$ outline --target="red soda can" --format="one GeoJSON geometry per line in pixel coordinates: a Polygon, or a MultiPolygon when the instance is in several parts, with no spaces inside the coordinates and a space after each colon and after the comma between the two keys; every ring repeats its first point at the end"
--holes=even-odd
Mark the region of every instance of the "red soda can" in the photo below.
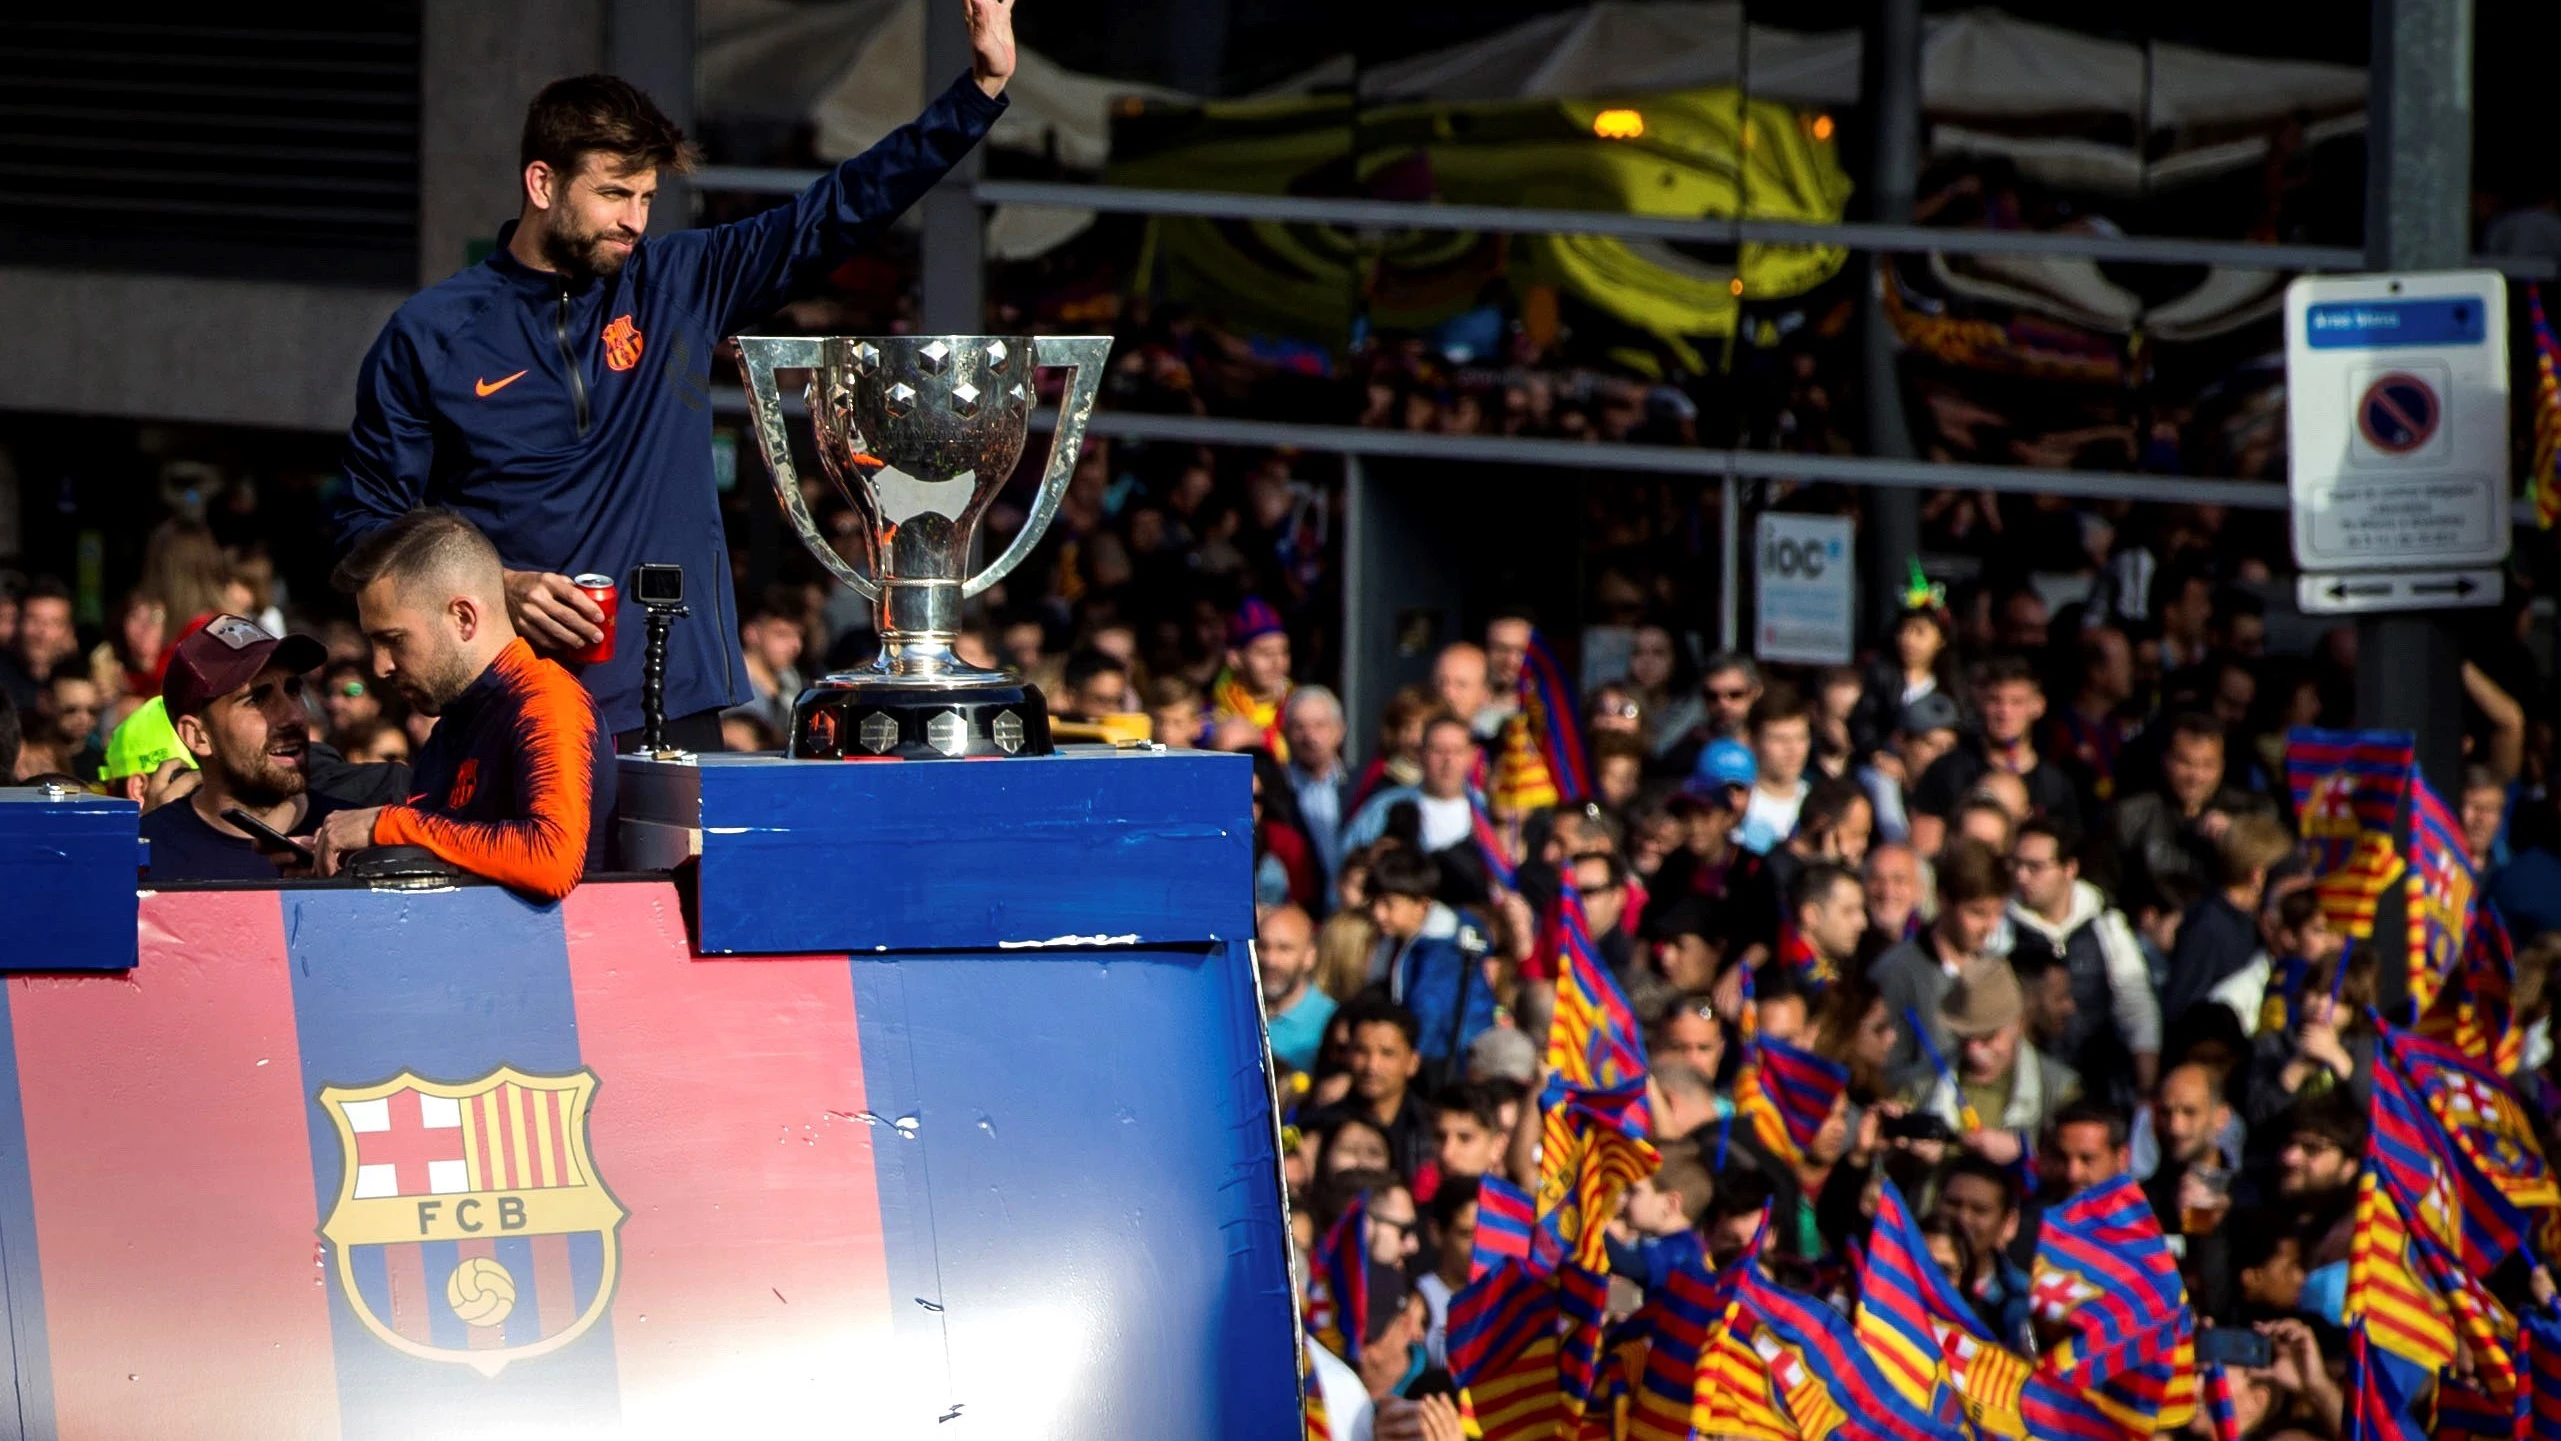
{"type": "Polygon", "coordinates": [[[619,588],[612,578],[602,574],[586,573],[574,577],[572,583],[600,608],[602,613],[601,636],[594,642],[566,656],[565,661],[580,664],[596,664],[610,661],[615,655],[619,588]]]}

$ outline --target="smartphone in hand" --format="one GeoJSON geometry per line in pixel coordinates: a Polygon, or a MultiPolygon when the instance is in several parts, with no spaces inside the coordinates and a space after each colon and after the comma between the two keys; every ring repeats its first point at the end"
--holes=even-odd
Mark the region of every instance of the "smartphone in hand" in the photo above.
{"type": "Polygon", "coordinates": [[[222,811],[222,820],[249,834],[255,847],[263,853],[282,853],[307,866],[315,863],[316,857],[310,847],[279,832],[242,808],[235,806],[222,811]]]}

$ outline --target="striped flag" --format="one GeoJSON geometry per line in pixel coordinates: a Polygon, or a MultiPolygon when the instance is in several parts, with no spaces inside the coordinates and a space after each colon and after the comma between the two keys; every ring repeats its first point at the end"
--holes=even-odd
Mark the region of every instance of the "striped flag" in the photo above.
{"type": "Polygon", "coordinates": [[[2357,838],[2368,832],[2393,835],[2415,756],[2415,740],[2408,732],[2298,727],[2289,731],[2285,756],[2288,781],[2302,839],[2310,847],[2315,874],[2329,873],[2345,864],[2357,838]]]}
{"type": "Polygon", "coordinates": [[[1674,1266],[1646,1303],[1651,1339],[1633,1394],[1628,1426],[1630,1441],[1689,1441],[1698,1377],[1709,1335],[1731,1301],[1716,1278],[1693,1258],[1674,1266]]]}
{"type": "Polygon", "coordinates": [[[2066,1326],[2071,1335],[2045,1355],[2045,1368],[2066,1386],[2094,1387],[2121,1372],[2167,1358],[2191,1325],[2178,1264],[2138,1183],[2128,1174],[2110,1181],[2081,1191],[2044,1216],[2032,1275],[2030,1304],[2039,1321],[2066,1326]]]}
{"type": "Polygon", "coordinates": [[[2561,519],[2561,343],[2548,325],[2536,283],[2528,282],[2527,293],[2537,372],[2534,408],[2534,452],[2527,493],[2538,528],[2550,531],[2561,519]]]}
{"type": "Polygon", "coordinates": [[[1489,882],[1503,889],[1518,890],[1517,868],[1510,856],[1507,840],[1487,809],[1481,792],[1472,785],[1468,793],[1471,816],[1471,834],[1487,870],[1489,882]]]}
{"type": "Polygon", "coordinates": [[[1452,1371],[1462,1387],[1485,1441],[1547,1441],[1561,1418],[1556,1372],[1559,1307],[1557,1290],[1512,1260],[1458,1290],[1450,1302],[1446,1343],[1452,1371]]]}
{"type": "Polygon", "coordinates": [[[1547,1042],[1546,1063],[1551,1071],[1577,1086],[1614,1086],[1646,1075],[1647,1061],[1642,1032],[1632,1006],[1602,960],[1591,935],[1579,892],[1570,882],[1561,888],[1554,930],[1558,940],[1556,1002],[1547,1042]]]}
{"type": "MultiPolygon", "coordinates": [[[[1480,1178],[1471,1279],[1480,1278],[1507,1260],[1531,1264],[1534,1207],[1530,1195],[1503,1178],[1490,1173],[1480,1178]]],[[[1552,1263],[1544,1268],[1532,1265],[1534,1271],[1552,1270],[1552,1263]]]]}
{"type": "MultiPolygon", "coordinates": [[[[1968,1441],[1963,1423],[1907,1402],[1882,1373],[1877,1360],[1864,1349],[1850,1321],[1822,1302],[1776,1285],[1756,1261],[1743,1269],[1737,1280],[1736,1305],[1758,1322],[1778,1351],[1771,1373],[1796,1411],[1798,1396],[1839,1412],[1833,1433],[1848,1441],[1968,1441]],[[1805,1384],[1789,1385],[1796,1368],[1801,1368],[1805,1384]]],[[[1797,1410],[1800,1431],[1804,1429],[1805,1412],[1797,1410]]]]}
{"type": "Polygon", "coordinates": [[[2535,1306],[2520,1321],[2520,1381],[2515,1434],[2519,1441],[2561,1441],[2561,1313],[2551,1306],[2535,1306]]]}
{"type": "Polygon", "coordinates": [[[1590,1268],[1568,1259],[1557,1271],[1557,1299],[1560,1324],[1557,1382],[1566,1415],[1581,1419],[1594,1395],[1601,1368],[1609,1279],[1605,1269],[1590,1268]]]}
{"type": "Polygon", "coordinates": [[[1837,971],[1830,962],[1820,955],[1809,938],[1804,935],[1792,920],[1782,920],[1779,931],[1780,957],[1808,989],[1818,992],[1838,979],[1837,971]]]}
{"type": "Polygon", "coordinates": [[[1944,1352],[1934,1324],[1936,1308],[1945,1305],[1946,1278],[1928,1254],[1927,1244],[1895,1183],[1889,1177],[1880,1181],[1881,1189],[1868,1246],[1858,1265],[1858,1301],[1853,1329],[1860,1343],[1875,1357],[1885,1378],[1907,1404],[1926,1412],[1953,1420],[1956,1399],[1949,1387],[1944,1352]]]}
{"type": "Polygon", "coordinates": [[[2214,1441],[2239,1441],[2242,1433],[2236,1412],[2229,1374],[2221,1363],[2208,1363],[2204,1369],[2203,1392],[2205,1409],[2210,1420],[2214,1441]]]}
{"type": "Polygon", "coordinates": [[[2401,1211],[2420,1227],[2417,1238],[2460,1260],[2450,1270],[2488,1275],[2518,1248],[2528,1222],[2509,1185],[2543,1205],[2554,1193],[2530,1124],[2502,1081],[2466,1066],[2459,1052],[2388,1026],[2379,1027],[2368,1150],[2370,1167],[2381,1173],[2401,1211]],[[2474,1161],[2477,1156],[2493,1161],[2499,1180],[2474,1161]]]}
{"type": "Polygon", "coordinates": [[[1736,1082],[1737,1112],[1752,1124],[1756,1138],[1771,1155],[1790,1164],[1798,1163],[1832,1114],[1849,1081],[1847,1068],[1822,1056],[1770,1037],[1756,1043],[1754,1056],[1736,1082]]]}
{"type": "Polygon", "coordinates": [[[2413,1016],[2425,1013],[2457,960],[2462,941],[2468,930],[2477,882],[2459,820],[2420,774],[2410,778],[2410,835],[2405,897],[2407,936],[2408,994],[2413,1016]]]}
{"type": "MultiPolygon", "coordinates": [[[[2477,1180],[2520,1210],[2561,1205],[2561,1190],[2542,1151],[2536,1123],[2505,1078],[2486,1060],[2448,1042],[2422,1035],[2386,1030],[2400,1068],[2417,1086],[2432,1114],[2466,1164],[2453,1168],[2459,1195],[2477,1180]]],[[[2509,1219],[2507,1209],[2463,1197],[2466,1210],[2485,1208],[2477,1224],[2493,1237],[2509,1219]]]]}
{"type": "Polygon", "coordinates": [[[1533,1238],[1534,1254],[1551,1244],[1562,1261],[1598,1271],[1606,1270],[1605,1227],[1626,1187],[1655,1170],[1660,1156],[1645,1138],[1647,1077],[1640,1075],[1614,1088],[1586,1088],[1553,1076],[1541,1101],[1544,1127],[1536,1208],[1539,1236],[1533,1238]]]}
{"type": "Polygon", "coordinates": [[[1312,1337],[1302,1337],[1302,1400],[1305,1441],[1332,1441],[1332,1428],[1321,1385],[1314,1373],[1312,1351],[1315,1344],[1312,1337]]]}
{"type": "Polygon", "coordinates": [[[1519,682],[1520,706],[1531,736],[1561,799],[1576,800],[1592,795],[1578,705],[1573,688],[1546,638],[1533,628],[1519,682]]]}
{"type": "Polygon", "coordinates": [[[2353,940],[2363,940],[2372,936],[2382,895],[2407,872],[2405,864],[2389,833],[2368,832],[2354,841],[2343,864],[2319,875],[2315,883],[2316,902],[2328,927],[2353,940]]]}
{"type": "Polygon", "coordinates": [[[2365,1326],[2351,1328],[2347,1383],[2341,1432],[2343,1441],[2429,1441],[2428,1433],[2412,1414],[2412,1403],[2432,1378],[2427,1369],[2380,1345],[2365,1326]]]}
{"type": "Polygon", "coordinates": [[[1358,1363],[1368,1321],[1367,1272],[1369,1245],[1365,1195],[1355,1199],[1317,1243],[1311,1258],[1312,1276],[1304,1321],[1308,1332],[1346,1362],[1358,1363]]]}
{"type": "Polygon", "coordinates": [[[2512,1027],[2515,955],[2513,940],[2497,908],[2485,898],[2477,901],[2458,961],[2429,1008],[2417,1018],[2417,1033],[2455,1048],[2498,1076],[2513,1073],[2521,1056],[2523,1034],[2512,1027]]]}

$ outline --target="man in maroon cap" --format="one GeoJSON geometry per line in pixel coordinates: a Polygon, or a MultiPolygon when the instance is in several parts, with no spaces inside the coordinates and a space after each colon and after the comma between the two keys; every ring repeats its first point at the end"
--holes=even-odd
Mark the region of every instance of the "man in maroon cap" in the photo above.
{"type": "Polygon", "coordinates": [[[301,677],[326,662],[326,648],[308,635],[276,636],[238,615],[218,615],[177,645],[163,681],[164,701],[173,729],[200,769],[201,783],[191,796],[153,810],[141,820],[140,833],[151,845],[146,875],[153,880],[274,880],[299,860],[223,817],[236,808],[285,836],[305,835],[341,804],[309,791],[307,769],[310,747],[307,715],[300,696],[301,677]]]}

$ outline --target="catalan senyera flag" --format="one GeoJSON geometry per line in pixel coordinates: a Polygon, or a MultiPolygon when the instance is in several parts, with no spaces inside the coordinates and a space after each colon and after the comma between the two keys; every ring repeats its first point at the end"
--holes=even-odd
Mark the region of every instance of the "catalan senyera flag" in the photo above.
{"type": "Polygon", "coordinates": [[[1736,1112],[1751,1124],[1756,1138],[1771,1155],[1792,1165],[1800,1160],[1832,1113],[1850,1078],[1847,1068],[1818,1054],[1766,1036],[1754,1044],[1753,1056],[1736,1083],[1736,1112]]]}
{"type": "Polygon", "coordinates": [[[2527,294],[2537,373],[2534,407],[2534,452],[2526,493],[2539,529],[2550,530],[2561,520],[2561,343],[2547,322],[2536,283],[2528,282],[2527,294]]]}
{"type": "Polygon", "coordinates": [[[2424,1014],[2456,962],[2469,926],[2477,882],[2459,821],[2421,774],[2410,778],[2410,828],[2406,891],[2408,991],[2413,1015],[2424,1014]]]}
{"type": "Polygon", "coordinates": [[[1551,1441],[1563,1419],[1557,1376],[1558,1297],[1556,1288],[1515,1261],[1509,1261],[1457,1291],[1450,1302],[1447,1345],[1452,1371],[1462,1386],[1485,1441],[1551,1441]]]}
{"type": "MultiPolygon", "coordinates": [[[[1800,1368],[1807,1382],[1841,1417],[1826,1432],[1849,1441],[1967,1441],[1962,1421],[1911,1403],[1886,1379],[1877,1360],[1863,1347],[1851,1321],[1819,1300],[1779,1287],[1756,1262],[1742,1269],[1735,1284],[1738,1307],[1751,1316],[1777,1349],[1770,1375],[1788,1393],[1802,1393],[1807,1387],[1787,1384],[1792,1372],[1800,1368]]],[[[1806,1416],[1799,1410],[1796,1418],[1807,1441],[1819,1441],[1805,1426],[1806,1416]]]]}
{"type": "Polygon", "coordinates": [[[2128,1174],[2077,1193],[2044,1216],[2031,1282],[2031,1306],[2039,1320],[2068,1327],[2070,1335],[2045,1355],[2042,1366],[2066,1386],[2095,1387],[2121,1372],[2166,1359],[2191,1325],[2178,1266],[2146,1197],[2128,1174]]]}
{"type": "Polygon", "coordinates": [[[2405,874],[2407,868],[2389,833],[2367,831],[2352,842],[2343,864],[2320,873],[2314,885],[2318,907],[2330,928],[2353,940],[2365,940],[2373,934],[2381,896],[2405,874]]]}
{"type": "Polygon", "coordinates": [[[2409,732],[2298,727],[2288,732],[2285,760],[2288,782],[2302,840],[2308,845],[2316,875],[2340,868],[2360,835],[2379,832],[2389,838],[2395,831],[2415,755],[2415,740],[2409,732]]]}
{"type": "Polygon", "coordinates": [[[1553,1076],[1541,1099],[1544,1126],[1536,1209],[1539,1237],[1533,1237],[1533,1251],[1552,1243],[1562,1265],[1568,1263],[1606,1274],[1605,1228],[1626,1188],[1659,1166],[1659,1155],[1645,1138],[1647,1077],[1641,1074],[1615,1087],[1587,1088],[1553,1076]]]}
{"type": "Polygon", "coordinates": [[[1958,1400],[1949,1383],[1944,1350],[1934,1325],[1933,1280],[1942,1288],[1947,1284],[1896,1184],[1888,1177],[1880,1182],[1881,1190],[1867,1248],[1859,1259],[1854,1333],[1904,1402],[1927,1413],[1953,1419],[1958,1400]]]}
{"type": "Polygon", "coordinates": [[[1504,1178],[1490,1173],[1480,1178],[1471,1279],[1480,1278],[1507,1260],[1521,1261],[1540,1273],[1553,1268],[1531,1264],[1534,1208],[1531,1196],[1504,1178]]]}

